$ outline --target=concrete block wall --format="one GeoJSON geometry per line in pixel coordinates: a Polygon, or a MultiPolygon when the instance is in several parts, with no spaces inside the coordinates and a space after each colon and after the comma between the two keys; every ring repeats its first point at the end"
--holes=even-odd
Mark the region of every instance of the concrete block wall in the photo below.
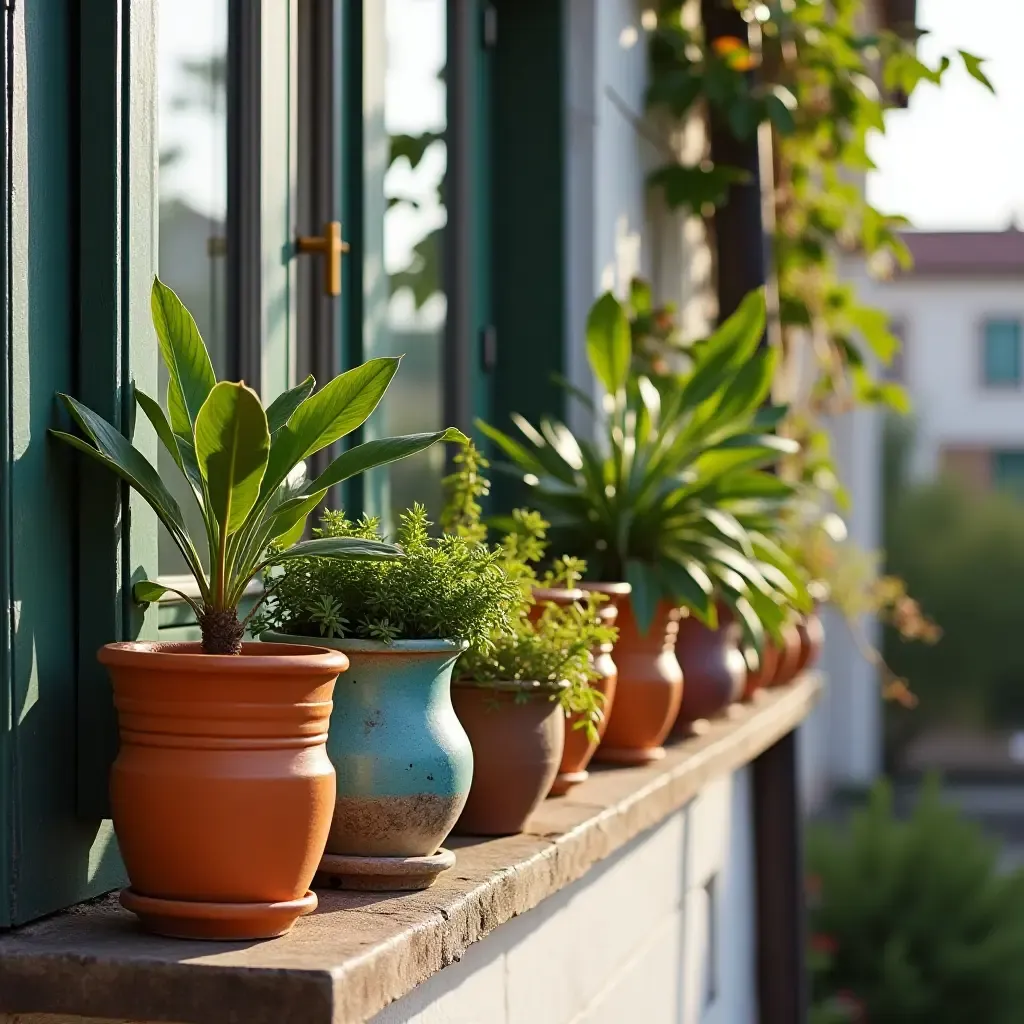
{"type": "Polygon", "coordinates": [[[459,963],[449,967],[373,1018],[372,1024],[619,1024],[630,1020],[653,1024],[756,1024],[752,831],[749,773],[746,769],[711,784],[686,808],[593,869],[584,878],[469,948],[459,963]]]}

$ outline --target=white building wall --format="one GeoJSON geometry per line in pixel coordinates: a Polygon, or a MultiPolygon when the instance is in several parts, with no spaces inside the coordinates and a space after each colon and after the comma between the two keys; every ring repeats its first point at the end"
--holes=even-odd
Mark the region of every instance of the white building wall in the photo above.
{"type": "Polygon", "coordinates": [[[861,271],[857,278],[863,301],[887,310],[893,319],[905,324],[904,377],[913,402],[914,440],[910,470],[917,479],[929,479],[940,470],[942,450],[947,447],[1024,448],[1024,388],[1008,390],[984,388],[982,331],[985,319],[1013,319],[1024,322],[1024,281],[1015,279],[901,277],[890,281],[874,281],[861,271]]]}
{"type": "Polygon", "coordinates": [[[687,807],[594,868],[584,878],[469,948],[459,963],[449,967],[372,1019],[377,1024],[756,1024],[754,931],[754,868],[749,768],[710,783],[687,807]]]}

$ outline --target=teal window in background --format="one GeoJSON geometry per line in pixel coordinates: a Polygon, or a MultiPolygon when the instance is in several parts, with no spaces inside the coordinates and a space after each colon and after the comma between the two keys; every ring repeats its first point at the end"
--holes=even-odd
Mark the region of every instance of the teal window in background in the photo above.
{"type": "Polygon", "coordinates": [[[1017,497],[1024,498],[1024,451],[1018,450],[1005,450],[993,452],[992,473],[993,483],[999,488],[1011,493],[1017,497]]]}
{"type": "Polygon", "coordinates": [[[983,362],[984,382],[986,386],[1015,386],[1021,384],[1021,325],[1019,320],[987,320],[984,326],[983,345],[983,362]]]}

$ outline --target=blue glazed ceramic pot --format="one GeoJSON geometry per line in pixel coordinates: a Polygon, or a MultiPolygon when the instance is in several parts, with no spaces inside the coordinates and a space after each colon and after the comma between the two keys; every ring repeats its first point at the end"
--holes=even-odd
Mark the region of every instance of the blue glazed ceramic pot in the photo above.
{"type": "Polygon", "coordinates": [[[420,857],[434,854],[457,821],[468,796],[474,768],[471,744],[453,709],[450,691],[452,668],[466,646],[443,640],[405,640],[387,644],[366,640],[304,637],[266,632],[263,641],[302,643],[344,651],[351,665],[336,688],[326,748],[337,773],[337,798],[326,853],[376,857],[420,857]]]}

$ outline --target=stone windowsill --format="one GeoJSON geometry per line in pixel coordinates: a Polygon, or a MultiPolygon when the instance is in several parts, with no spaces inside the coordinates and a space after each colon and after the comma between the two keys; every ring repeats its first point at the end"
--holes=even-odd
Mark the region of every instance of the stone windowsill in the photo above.
{"type": "Polygon", "coordinates": [[[546,801],[533,820],[529,834],[486,841],[450,839],[459,862],[429,890],[404,895],[321,891],[318,911],[281,939],[255,943],[208,943],[171,940],[145,935],[111,895],[0,937],[0,1013],[51,1013],[184,1024],[221,1024],[225,1019],[257,1024],[348,1024],[364,1021],[461,956],[470,944],[585,875],[592,866],[682,807],[713,778],[739,769],[796,727],[807,716],[821,687],[816,678],[808,675],[713,723],[705,734],[670,747],[665,760],[646,767],[594,771],[588,781],[565,797],[546,801]]]}

